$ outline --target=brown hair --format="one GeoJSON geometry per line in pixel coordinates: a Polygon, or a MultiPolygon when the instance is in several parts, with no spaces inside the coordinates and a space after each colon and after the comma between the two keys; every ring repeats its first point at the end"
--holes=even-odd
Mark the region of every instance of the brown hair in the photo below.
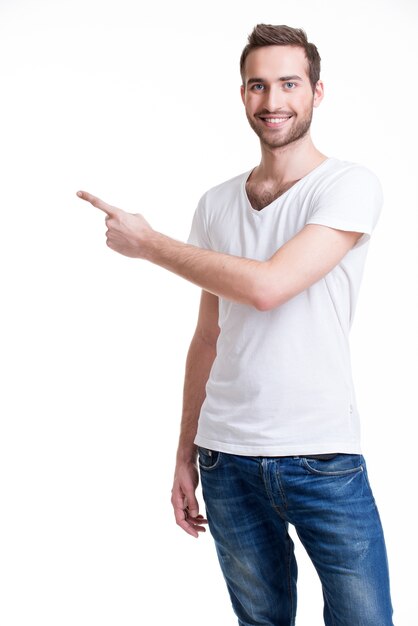
{"type": "Polygon", "coordinates": [[[254,27],[248,38],[248,43],[243,50],[240,59],[240,70],[243,83],[245,84],[244,74],[246,58],[251,51],[260,47],[274,45],[303,47],[306,57],[308,64],[308,70],[309,78],[313,91],[320,76],[320,64],[321,58],[315,45],[308,42],[306,32],[302,29],[298,29],[283,25],[277,25],[259,24],[254,27]]]}

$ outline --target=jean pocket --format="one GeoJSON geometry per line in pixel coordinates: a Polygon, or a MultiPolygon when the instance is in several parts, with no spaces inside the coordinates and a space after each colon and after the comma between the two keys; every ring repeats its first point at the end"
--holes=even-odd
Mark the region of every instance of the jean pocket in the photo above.
{"type": "Polygon", "coordinates": [[[219,451],[215,451],[201,447],[198,447],[198,455],[199,465],[201,469],[206,470],[213,470],[219,465],[221,457],[221,453],[219,451]]]}
{"type": "Polygon", "coordinates": [[[344,476],[346,475],[364,471],[363,455],[351,454],[338,454],[330,460],[322,459],[314,459],[302,457],[302,463],[304,468],[310,473],[315,475],[332,476],[344,476]]]}

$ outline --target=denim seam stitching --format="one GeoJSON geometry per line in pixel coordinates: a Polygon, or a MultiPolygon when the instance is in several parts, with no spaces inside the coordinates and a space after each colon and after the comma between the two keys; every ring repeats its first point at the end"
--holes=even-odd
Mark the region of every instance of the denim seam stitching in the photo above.
{"type": "Polygon", "coordinates": [[[286,551],[287,559],[287,575],[288,589],[290,601],[291,611],[291,625],[293,626],[295,622],[295,618],[296,616],[294,599],[292,591],[291,576],[291,563],[292,549],[292,545],[290,541],[290,537],[288,537],[287,542],[287,553],[286,551]]]}
{"type": "Polygon", "coordinates": [[[322,476],[343,476],[360,472],[364,472],[364,468],[362,464],[358,467],[345,470],[334,471],[330,471],[330,472],[318,470],[310,465],[306,459],[302,459],[303,465],[308,471],[314,474],[322,476]]]}
{"type": "MultiPolygon", "coordinates": [[[[336,626],[336,623],[334,617],[334,613],[328,600],[328,598],[326,599],[327,603],[328,613],[331,618],[332,622],[332,626],[336,626]]],[[[325,594],[323,591],[324,595],[324,599],[325,598],[325,594]]]]}
{"type": "Polygon", "coordinates": [[[281,478],[280,469],[280,464],[279,467],[278,471],[274,471],[274,476],[277,482],[284,506],[285,509],[288,509],[288,503],[286,498],[286,494],[284,488],[281,478]]]}
{"type": "Polygon", "coordinates": [[[215,469],[219,466],[221,458],[222,453],[220,452],[218,452],[218,456],[214,464],[210,466],[206,466],[201,463],[199,458],[199,461],[198,459],[199,468],[204,470],[207,471],[211,471],[215,469]]]}

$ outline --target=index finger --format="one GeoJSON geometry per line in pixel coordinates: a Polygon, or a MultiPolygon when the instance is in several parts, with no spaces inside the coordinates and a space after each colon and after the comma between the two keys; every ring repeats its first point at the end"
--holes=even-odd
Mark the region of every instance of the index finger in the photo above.
{"type": "Polygon", "coordinates": [[[78,191],[77,194],[78,197],[91,203],[95,207],[101,210],[110,216],[114,215],[118,212],[117,208],[105,202],[99,198],[85,191],[78,191]]]}

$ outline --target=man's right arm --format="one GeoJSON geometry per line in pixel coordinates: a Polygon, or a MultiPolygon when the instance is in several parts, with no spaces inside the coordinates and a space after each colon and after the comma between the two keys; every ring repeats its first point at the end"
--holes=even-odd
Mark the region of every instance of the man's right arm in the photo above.
{"type": "Polygon", "coordinates": [[[216,353],[216,342],[219,334],[218,317],[218,297],[206,291],[202,291],[199,314],[196,330],[190,345],[187,357],[183,397],[183,409],[174,480],[171,499],[177,524],[192,536],[198,537],[198,533],[206,529],[201,525],[207,521],[199,514],[199,508],[195,493],[198,484],[197,453],[197,448],[194,443],[200,411],[206,394],[205,388],[216,353]]]}

